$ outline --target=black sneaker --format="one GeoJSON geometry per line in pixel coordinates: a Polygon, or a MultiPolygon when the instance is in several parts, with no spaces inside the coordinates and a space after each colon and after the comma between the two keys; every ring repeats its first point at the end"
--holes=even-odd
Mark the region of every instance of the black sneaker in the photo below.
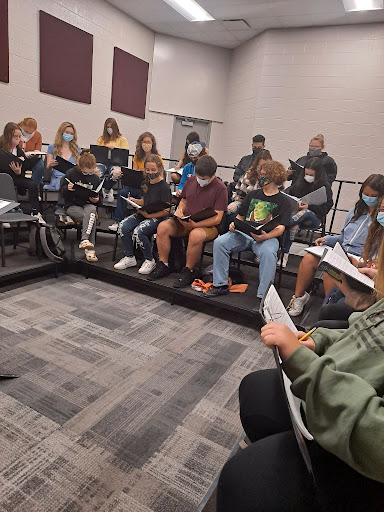
{"type": "Polygon", "coordinates": [[[210,290],[205,293],[204,296],[209,298],[210,297],[214,297],[223,295],[227,295],[229,293],[229,289],[228,285],[224,285],[222,286],[214,287],[210,290]]]}
{"type": "Polygon", "coordinates": [[[153,270],[151,274],[148,275],[147,280],[152,281],[153,281],[166,277],[170,274],[170,270],[168,266],[163,263],[163,262],[159,261],[156,265],[155,269],[153,270]]]}
{"type": "Polygon", "coordinates": [[[177,278],[173,284],[174,289],[175,288],[182,288],[190,286],[193,282],[195,278],[195,274],[194,271],[186,267],[185,266],[182,270],[180,275],[178,279],[177,278]]]}

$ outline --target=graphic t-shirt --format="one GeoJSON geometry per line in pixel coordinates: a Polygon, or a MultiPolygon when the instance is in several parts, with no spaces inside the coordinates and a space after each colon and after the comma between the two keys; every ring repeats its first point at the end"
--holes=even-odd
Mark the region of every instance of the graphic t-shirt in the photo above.
{"type": "Polygon", "coordinates": [[[247,194],[240,206],[238,214],[244,217],[246,221],[261,225],[267,222],[278,215],[280,215],[280,225],[288,226],[290,221],[290,215],[291,209],[289,199],[284,195],[279,192],[276,194],[270,196],[265,194],[262,189],[258,189],[247,194]]]}

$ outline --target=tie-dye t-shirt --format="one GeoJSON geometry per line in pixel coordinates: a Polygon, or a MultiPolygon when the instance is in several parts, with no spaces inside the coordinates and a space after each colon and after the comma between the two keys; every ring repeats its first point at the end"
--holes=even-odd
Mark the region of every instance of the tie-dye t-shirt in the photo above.
{"type": "Polygon", "coordinates": [[[283,194],[279,193],[269,196],[265,195],[262,189],[258,189],[248,193],[241,204],[238,214],[244,217],[246,221],[250,221],[256,224],[263,224],[267,222],[278,215],[280,215],[280,224],[287,226],[289,225],[291,209],[289,199],[283,194]]]}

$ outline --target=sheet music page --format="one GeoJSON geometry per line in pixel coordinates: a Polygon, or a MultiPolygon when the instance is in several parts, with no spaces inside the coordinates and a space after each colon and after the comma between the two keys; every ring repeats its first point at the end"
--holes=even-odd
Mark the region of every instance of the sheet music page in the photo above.
{"type": "Polygon", "coordinates": [[[0,209],[5,207],[9,205],[10,203],[10,201],[1,200],[0,198],[0,209]]]}
{"type": "Polygon", "coordinates": [[[333,251],[327,251],[323,259],[324,262],[334,267],[341,272],[366,285],[370,288],[374,290],[374,281],[370,278],[364,274],[361,274],[356,267],[337,254],[333,251]]]}
{"type": "MultiPolygon", "coordinates": [[[[285,324],[295,333],[297,330],[291,318],[285,308],[275,287],[271,285],[264,300],[264,304],[263,315],[266,321],[270,321],[285,324]]],[[[294,420],[303,436],[311,441],[313,437],[307,429],[302,419],[300,410],[301,400],[292,394],[291,387],[291,382],[282,370],[285,390],[294,420]]]]}
{"type": "Polygon", "coordinates": [[[343,259],[349,263],[350,263],[350,261],[347,255],[338,241],[335,245],[332,250],[332,251],[343,259]]]}
{"type": "Polygon", "coordinates": [[[326,248],[330,249],[329,248],[329,246],[321,245],[323,246],[312,246],[305,249],[305,251],[316,256],[321,258],[326,248]]]}
{"type": "Polygon", "coordinates": [[[141,209],[141,205],[140,207],[138,204],[126,197],[121,196],[126,202],[138,209],[141,209]]]}
{"type": "Polygon", "coordinates": [[[327,202],[327,197],[326,190],[325,186],[322,187],[306,195],[301,198],[301,202],[307,203],[309,205],[321,205],[327,202]]]}

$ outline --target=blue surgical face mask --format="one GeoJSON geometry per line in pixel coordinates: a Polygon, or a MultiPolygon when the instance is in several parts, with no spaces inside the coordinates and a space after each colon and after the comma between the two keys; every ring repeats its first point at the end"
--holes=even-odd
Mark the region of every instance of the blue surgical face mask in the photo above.
{"type": "Polygon", "coordinates": [[[379,224],[384,227],[384,212],[379,212],[377,215],[376,219],[379,224]]]}
{"type": "Polygon", "coordinates": [[[70,134],[64,133],[63,134],[63,139],[67,142],[71,142],[73,140],[74,136],[70,134]]]}
{"type": "Polygon", "coordinates": [[[205,180],[200,178],[196,176],[197,181],[200,186],[203,187],[209,184],[210,180],[205,180]]]}
{"type": "Polygon", "coordinates": [[[378,197],[370,197],[364,194],[362,194],[362,198],[365,203],[368,207],[374,206],[376,205],[378,201],[378,197]]]}

